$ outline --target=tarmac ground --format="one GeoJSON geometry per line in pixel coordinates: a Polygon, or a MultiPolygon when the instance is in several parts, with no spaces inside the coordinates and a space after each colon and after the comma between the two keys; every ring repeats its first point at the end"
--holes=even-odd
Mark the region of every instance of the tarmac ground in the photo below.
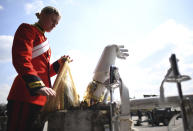
{"type": "MultiPolygon", "coordinates": [[[[172,120],[170,121],[169,126],[164,126],[160,124],[160,126],[154,126],[154,127],[150,125],[149,126],[147,122],[143,122],[142,125],[143,126],[134,126],[132,127],[136,129],[136,131],[183,131],[182,127],[182,123],[181,119],[179,120],[174,120],[174,121],[172,120]]],[[[47,131],[47,123],[46,121],[44,128],[44,130],[42,131],[47,131]]],[[[134,123],[132,124],[135,124],[137,119],[137,117],[135,117],[133,118],[132,119],[134,123]]],[[[143,117],[142,120],[144,120],[147,118],[143,117]]]]}

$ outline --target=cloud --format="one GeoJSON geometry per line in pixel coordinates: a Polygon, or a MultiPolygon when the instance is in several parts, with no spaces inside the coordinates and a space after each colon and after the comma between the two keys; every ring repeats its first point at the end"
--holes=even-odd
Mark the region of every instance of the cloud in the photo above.
{"type": "Polygon", "coordinates": [[[13,40],[13,36],[11,36],[1,35],[0,38],[0,44],[1,42],[0,47],[0,55],[1,53],[0,58],[0,62],[4,62],[11,61],[11,49],[13,40]]]}
{"type": "MultiPolygon", "coordinates": [[[[159,94],[159,88],[162,81],[167,71],[170,67],[169,58],[173,52],[175,53],[177,58],[180,60],[178,63],[181,74],[189,75],[193,77],[191,72],[193,64],[190,59],[193,55],[193,31],[186,26],[178,23],[175,20],[171,19],[165,22],[157,27],[142,40],[138,41],[134,44],[130,45],[130,55],[126,62],[119,61],[120,72],[126,84],[130,91],[130,96],[142,97],[144,93],[145,94],[159,94]]],[[[167,95],[177,95],[176,84],[165,84],[166,91],[165,91],[167,95]]],[[[187,81],[184,85],[187,89],[183,91],[185,94],[193,91],[192,87],[193,83],[192,81],[187,81]]]]}
{"type": "MultiPolygon", "coordinates": [[[[160,60],[154,61],[153,66],[157,68],[159,68],[161,64],[162,66],[167,67],[169,66],[169,58],[174,52],[179,60],[179,64],[182,69],[182,70],[188,67],[192,66],[192,63],[187,61],[193,54],[192,49],[193,51],[193,30],[190,29],[184,25],[176,23],[176,21],[174,20],[168,20],[157,28],[148,36],[144,42],[144,44],[140,50],[142,57],[138,59],[142,60],[141,61],[149,59],[149,60],[153,60],[152,57],[156,58],[156,57],[160,60]],[[155,54],[160,51],[163,50],[160,54],[155,54]]],[[[150,66],[152,69],[152,63],[150,66]]]]}
{"type": "Polygon", "coordinates": [[[49,5],[54,6],[58,5],[57,0],[51,0],[47,2],[45,2],[42,0],[35,0],[35,1],[30,3],[26,3],[24,9],[25,7],[26,14],[29,14],[27,15],[34,13],[40,12],[42,8],[46,6],[51,6],[49,5]]]}
{"type": "Polygon", "coordinates": [[[26,14],[37,13],[35,12],[40,12],[41,10],[44,6],[44,4],[42,0],[37,0],[31,3],[27,3],[25,4],[25,8],[26,14]]]}
{"type": "Polygon", "coordinates": [[[167,21],[160,25],[156,28],[144,39],[136,42],[136,44],[133,44],[131,48],[136,51],[133,53],[137,54],[137,60],[141,61],[142,60],[150,56],[159,50],[164,48],[169,45],[170,47],[172,44],[173,48],[169,51],[171,52],[175,52],[181,55],[186,56],[190,55],[192,51],[191,50],[193,47],[193,43],[192,45],[193,39],[193,31],[189,29],[184,25],[180,24],[177,24],[175,20],[171,19],[167,21]]]}
{"type": "Polygon", "coordinates": [[[76,2],[73,0],[66,0],[65,3],[65,5],[80,5],[80,2],[79,4],[76,0],[76,2]]]}
{"type": "Polygon", "coordinates": [[[11,87],[9,85],[5,84],[1,84],[0,87],[0,91],[1,89],[0,94],[0,103],[7,103],[7,98],[9,91],[11,87]]]}
{"type": "Polygon", "coordinates": [[[57,0],[50,0],[50,3],[57,5],[57,0]]]}
{"type": "Polygon", "coordinates": [[[0,5],[0,10],[3,10],[4,9],[2,5],[0,5]]]}

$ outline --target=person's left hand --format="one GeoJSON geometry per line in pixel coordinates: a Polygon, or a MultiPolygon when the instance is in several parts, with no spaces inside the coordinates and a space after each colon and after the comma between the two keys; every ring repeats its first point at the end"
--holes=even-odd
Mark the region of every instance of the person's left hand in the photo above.
{"type": "Polygon", "coordinates": [[[73,61],[70,57],[69,55],[65,55],[61,57],[58,61],[60,65],[64,63],[65,61],[66,63],[66,59],[69,63],[73,61]]]}
{"type": "Polygon", "coordinates": [[[56,94],[56,93],[52,88],[44,87],[42,88],[39,89],[39,91],[38,89],[36,93],[40,95],[47,96],[54,96],[55,98],[56,94]]]}

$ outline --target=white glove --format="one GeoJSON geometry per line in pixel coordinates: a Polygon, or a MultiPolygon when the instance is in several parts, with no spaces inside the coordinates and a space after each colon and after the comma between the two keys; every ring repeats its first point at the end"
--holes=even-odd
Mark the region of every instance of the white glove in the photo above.
{"type": "Polygon", "coordinates": [[[110,66],[115,64],[116,57],[122,59],[126,59],[127,56],[129,56],[128,51],[126,48],[125,50],[123,45],[121,45],[119,46],[115,44],[111,45],[109,45],[104,48],[103,52],[95,69],[94,74],[93,80],[103,83],[107,80],[109,76],[109,72],[110,66]]]}
{"type": "Polygon", "coordinates": [[[124,49],[124,45],[121,45],[117,46],[116,53],[117,51],[117,57],[121,59],[127,59],[125,58],[129,56],[128,51],[128,49],[124,49]]]}

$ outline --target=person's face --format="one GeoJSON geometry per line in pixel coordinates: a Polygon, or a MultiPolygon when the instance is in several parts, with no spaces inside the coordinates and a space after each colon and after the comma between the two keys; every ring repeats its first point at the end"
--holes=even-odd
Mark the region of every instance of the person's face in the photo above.
{"type": "Polygon", "coordinates": [[[59,16],[55,14],[41,14],[40,16],[39,23],[46,32],[50,32],[58,23],[60,19],[60,16],[59,16]]]}

